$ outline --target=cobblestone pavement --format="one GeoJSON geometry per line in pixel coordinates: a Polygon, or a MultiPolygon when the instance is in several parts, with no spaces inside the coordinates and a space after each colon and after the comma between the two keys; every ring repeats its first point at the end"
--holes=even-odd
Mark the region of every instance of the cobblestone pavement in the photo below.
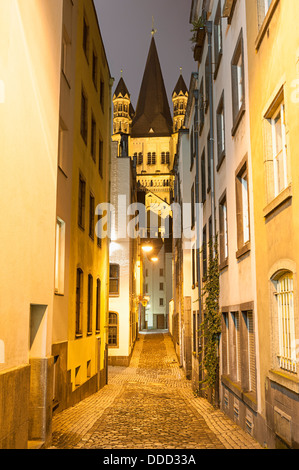
{"type": "Polygon", "coordinates": [[[203,398],[195,397],[192,391],[191,384],[185,377],[178,363],[170,336],[164,332],[154,334],[142,334],[136,343],[129,367],[109,367],[109,383],[103,389],[74,406],[53,417],[53,437],[52,448],[68,449],[257,449],[262,447],[220,410],[216,410],[203,398]]]}

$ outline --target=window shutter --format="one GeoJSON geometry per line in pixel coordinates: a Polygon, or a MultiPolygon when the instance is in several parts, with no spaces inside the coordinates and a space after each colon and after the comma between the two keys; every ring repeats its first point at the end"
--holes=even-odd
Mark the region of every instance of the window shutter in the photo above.
{"type": "Polygon", "coordinates": [[[256,392],[256,365],[255,346],[254,329],[253,316],[253,312],[248,310],[247,315],[247,319],[248,341],[248,362],[249,381],[249,385],[250,391],[255,392],[256,392]]]}

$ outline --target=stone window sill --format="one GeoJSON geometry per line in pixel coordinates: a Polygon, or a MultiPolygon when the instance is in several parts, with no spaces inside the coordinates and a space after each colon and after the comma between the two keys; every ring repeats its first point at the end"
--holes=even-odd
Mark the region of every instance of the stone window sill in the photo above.
{"type": "Polygon", "coordinates": [[[236,258],[238,259],[240,258],[249,252],[250,252],[251,248],[251,245],[249,241],[248,243],[247,243],[236,252],[236,258]]]}
{"type": "Polygon", "coordinates": [[[264,208],[263,212],[265,217],[269,216],[271,214],[279,207],[288,200],[292,198],[292,186],[290,185],[285,189],[274,199],[264,208]]]}
{"type": "Polygon", "coordinates": [[[238,382],[234,382],[229,376],[223,375],[222,374],[221,381],[223,385],[224,385],[230,390],[241,400],[249,406],[253,411],[257,411],[257,407],[256,394],[253,392],[243,390],[241,384],[238,382]]]}
{"type": "Polygon", "coordinates": [[[275,10],[279,2],[279,0],[273,0],[271,4],[262,24],[259,30],[259,32],[255,42],[255,47],[257,51],[259,49],[263,39],[265,35],[270,23],[275,10]]]}
{"type": "Polygon", "coordinates": [[[299,394],[299,380],[298,376],[292,376],[287,373],[288,372],[274,370],[270,370],[268,374],[270,381],[275,383],[297,394],[299,394]]]}

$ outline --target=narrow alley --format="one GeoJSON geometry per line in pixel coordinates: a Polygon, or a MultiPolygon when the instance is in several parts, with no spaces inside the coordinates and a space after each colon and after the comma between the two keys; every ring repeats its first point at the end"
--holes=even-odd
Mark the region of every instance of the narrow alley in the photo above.
{"type": "Polygon", "coordinates": [[[259,449],[260,445],[219,410],[215,410],[205,399],[194,396],[190,382],[185,378],[177,360],[171,338],[166,331],[141,334],[136,344],[129,367],[109,367],[109,383],[103,389],[74,406],[62,412],[53,418],[53,435],[52,448],[61,449],[259,449]]]}

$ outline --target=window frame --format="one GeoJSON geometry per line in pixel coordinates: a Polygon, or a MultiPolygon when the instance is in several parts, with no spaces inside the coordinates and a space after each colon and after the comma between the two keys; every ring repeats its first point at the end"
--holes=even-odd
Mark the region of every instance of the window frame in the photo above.
{"type": "Polygon", "coordinates": [[[108,316],[108,348],[118,348],[119,346],[119,315],[118,313],[113,311],[109,311],[108,316]],[[116,338],[115,343],[110,343],[111,334],[110,332],[112,328],[115,329],[116,329],[116,335],[114,335],[116,338]],[[111,323],[111,315],[115,315],[116,321],[116,322],[111,323]]]}
{"type": "Polygon", "coordinates": [[[120,295],[120,265],[116,263],[110,263],[109,266],[109,296],[112,297],[116,297],[120,295]],[[111,291],[111,280],[113,281],[117,281],[117,289],[113,291],[111,291]],[[117,274],[116,276],[112,276],[111,273],[112,266],[113,267],[117,269],[117,274]]]}
{"type": "Polygon", "coordinates": [[[243,116],[245,112],[246,101],[245,96],[245,82],[244,51],[243,29],[242,27],[235,47],[235,48],[231,62],[231,71],[232,93],[232,103],[233,121],[233,125],[231,133],[234,138],[236,133],[243,116]],[[241,73],[242,82],[241,86],[242,96],[240,97],[238,92],[240,91],[240,79],[239,74],[241,68],[241,73]],[[242,60],[241,67],[238,64],[240,57],[242,60]]]}

